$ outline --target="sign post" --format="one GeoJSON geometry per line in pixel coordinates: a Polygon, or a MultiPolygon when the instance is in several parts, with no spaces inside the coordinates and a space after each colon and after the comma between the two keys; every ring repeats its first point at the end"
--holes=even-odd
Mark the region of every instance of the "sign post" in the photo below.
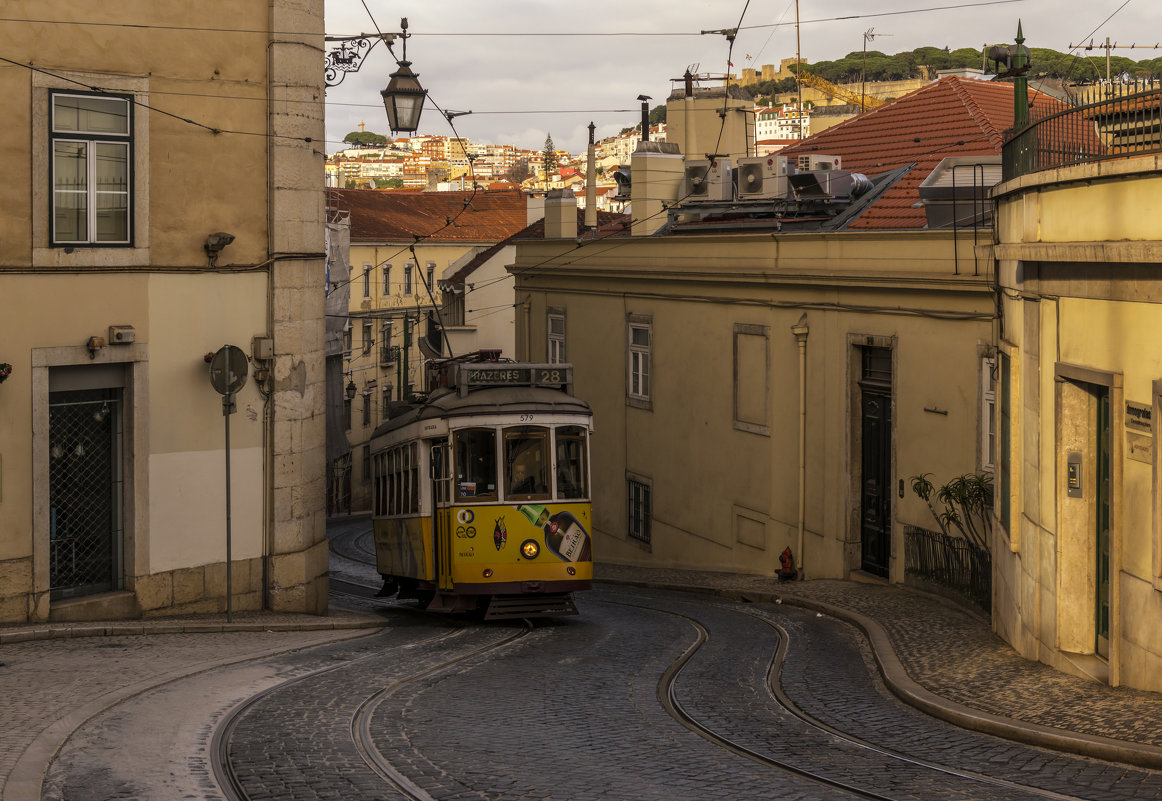
{"type": "Polygon", "coordinates": [[[238,347],[231,345],[225,345],[214,354],[210,362],[210,380],[213,387],[222,396],[225,431],[226,568],[227,622],[232,622],[232,562],[231,507],[230,443],[230,430],[229,423],[230,415],[236,412],[235,393],[245,385],[248,375],[249,364],[245,353],[238,347]]]}

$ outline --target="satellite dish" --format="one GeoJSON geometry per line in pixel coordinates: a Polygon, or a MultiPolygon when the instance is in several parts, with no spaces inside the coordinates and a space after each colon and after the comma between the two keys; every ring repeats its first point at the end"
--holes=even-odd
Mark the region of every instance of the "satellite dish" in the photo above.
{"type": "Polygon", "coordinates": [[[244,351],[234,345],[225,345],[216,352],[211,360],[209,369],[211,384],[218,393],[224,395],[235,393],[245,385],[248,375],[249,363],[244,351]]]}

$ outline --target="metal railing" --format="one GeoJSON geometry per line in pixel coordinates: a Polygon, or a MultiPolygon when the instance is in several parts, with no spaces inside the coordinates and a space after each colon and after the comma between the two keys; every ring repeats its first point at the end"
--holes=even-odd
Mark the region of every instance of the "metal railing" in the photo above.
{"type": "Polygon", "coordinates": [[[380,365],[392,364],[399,360],[400,347],[397,345],[382,345],[380,349],[380,365]]]}
{"type": "Polygon", "coordinates": [[[1029,122],[1021,128],[1009,129],[1002,149],[1004,181],[1038,171],[1127,156],[1162,153],[1162,89],[1156,82],[1134,83],[1114,83],[1099,84],[1073,90],[1067,102],[1044,100],[1031,106],[1029,122]]]}
{"type": "Polygon", "coordinates": [[[990,552],[964,539],[905,525],[905,569],[907,573],[958,591],[986,612],[991,610],[991,587],[992,569],[990,552]]]}

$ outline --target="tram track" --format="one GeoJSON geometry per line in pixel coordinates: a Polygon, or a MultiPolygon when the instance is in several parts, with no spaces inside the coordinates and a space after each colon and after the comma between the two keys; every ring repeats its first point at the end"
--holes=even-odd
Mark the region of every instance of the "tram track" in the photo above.
{"type": "MultiPolygon", "coordinates": [[[[710,639],[710,632],[702,623],[690,616],[675,611],[637,603],[595,599],[599,602],[637,608],[670,616],[683,621],[695,630],[695,640],[663,673],[657,685],[657,700],[666,713],[686,729],[734,754],[832,789],[875,801],[900,801],[900,797],[888,795],[838,779],[757,750],[699,721],[678,698],[678,682],[683,670],[710,639]]],[[[715,604],[717,609],[751,617],[771,627],[777,634],[778,646],[767,667],[765,687],[774,703],[814,731],[899,764],[998,789],[1056,801],[1078,801],[1076,797],[944,765],[910,756],[850,735],[808,714],[792,701],[782,688],[780,676],[788,653],[790,636],[787,630],[774,621],[756,612],[715,604]]]]}
{"type": "MultiPolygon", "coordinates": [[[[466,661],[500,650],[526,636],[534,630],[532,622],[524,619],[522,628],[498,640],[457,654],[398,678],[363,700],[351,716],[349,731],[352,743],[366,767],[401,798],[410,801],[437,801],[430,794],[395,768],[375,745],[371,730],[371,720],[378,707],[395,693],[409,684],[439,675],[466,661]]],[[[320,669],[279,684],[249,698],[231,710],[215,728],[210,747],[215,778],[227,801],[250,801],[252,797],[235,767],[231,754],[235,731],[241,721],[264,701],[295,684],[307,681],[375,659],[381,659],[391,651],[404,652],[437,646],[473,630],[471,626],[456,624],[453,630],[396,648],[372,653],[320,669]]],[[[385,604],[396,609],[448,623],[446,618],[429,615],[409,605],[397,602],[385,604]]],[[[340,582],[354,588],[373,589],[353,582],[340,582]]]]}

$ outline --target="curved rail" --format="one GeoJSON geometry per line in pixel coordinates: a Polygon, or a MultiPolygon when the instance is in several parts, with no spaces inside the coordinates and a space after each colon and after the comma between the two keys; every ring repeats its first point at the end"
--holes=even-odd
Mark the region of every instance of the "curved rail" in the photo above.
{"type": "MultiPolygon", "coordinates": [[[[687,622],[698,633],[695,641],[664,672],[658,683],[657,696],[659,703],[669,715],[690,731],[740,756],[825,786],[877,801],[897,801],[897,799],[806,769],[743,745],[699,722],[678,700],[676,690],[678,678],[684,668],[709,638],[708,630],[694,618],[672,610],[632,603],[592,599],[598,602],[634,607],[672,616],[687,622]]],[[[756,618],[776,630],[778,645],[766,672],[766,688],[775,702],[806,725],[855,747],[871,751],[883,757],[956,778],[1061,801],[1076,801],[1076,797],[946,766],[909,756],[850,735],[821,721],[799,708],[782,690],[780,678],[787,654],[790,636],[782,626],[756,612],[715,604],[718,608],[756,618]]]]}

